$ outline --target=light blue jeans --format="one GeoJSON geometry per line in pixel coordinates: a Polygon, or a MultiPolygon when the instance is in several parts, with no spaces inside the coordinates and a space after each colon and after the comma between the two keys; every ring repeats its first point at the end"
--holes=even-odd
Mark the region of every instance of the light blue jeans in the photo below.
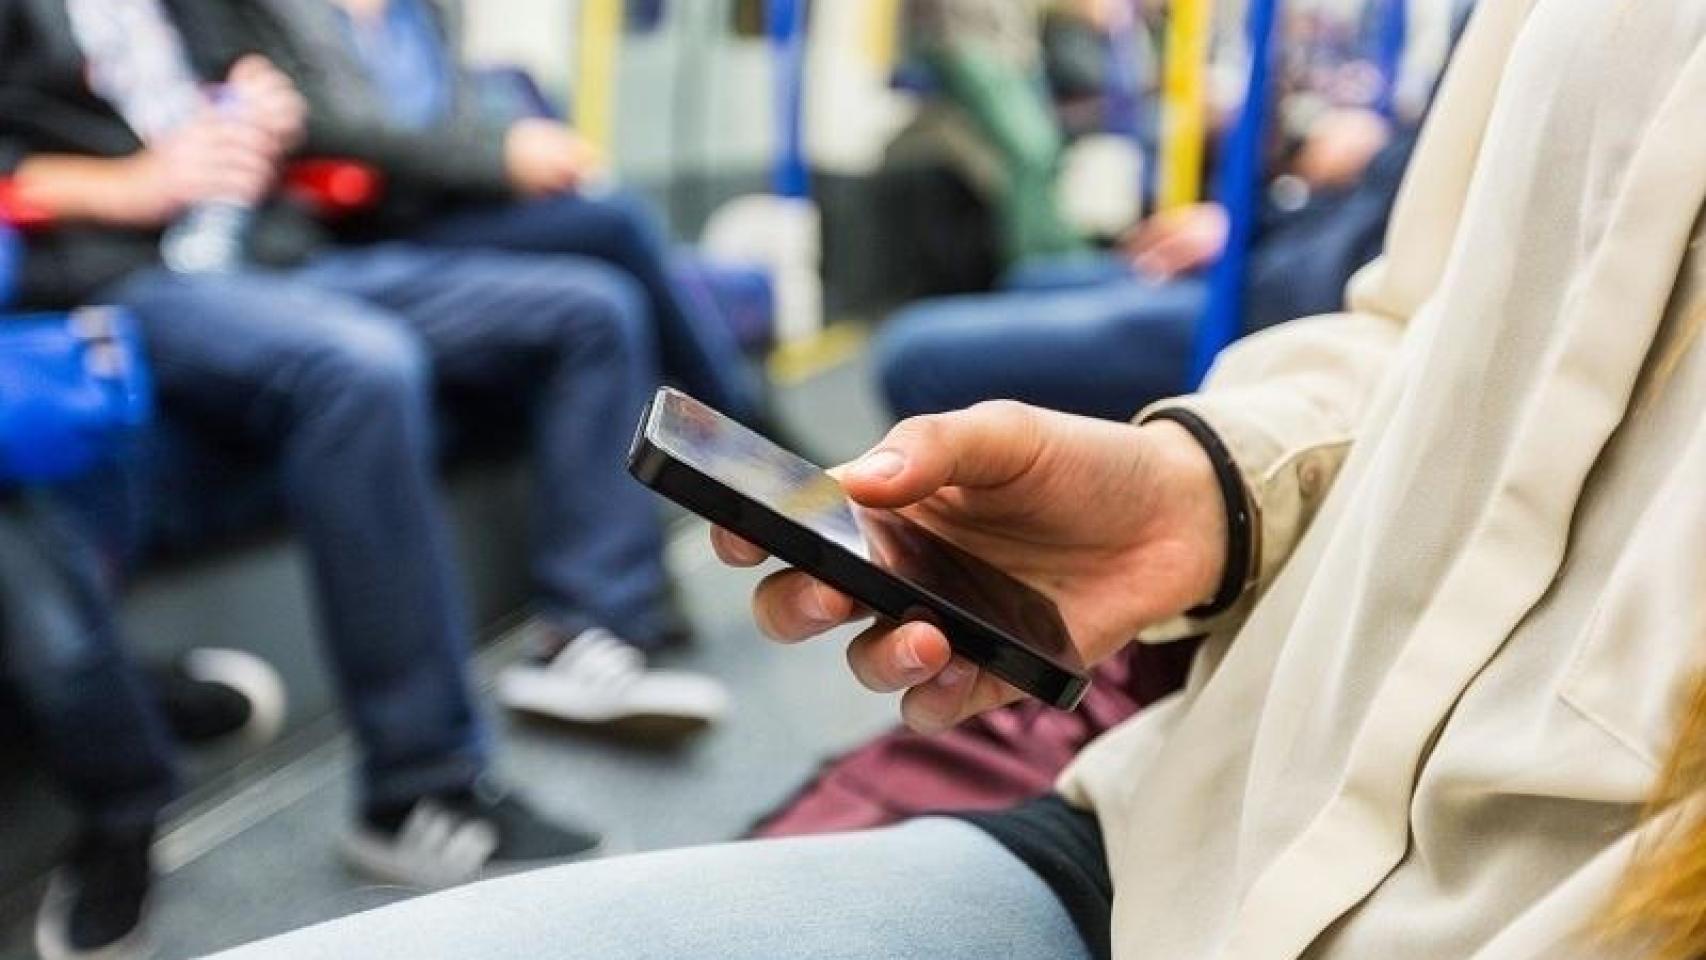
{"type": "Polygon", "coordinates": [[[324,924],[225,954],[231,960],[311,960],[382,955],[412,958],[551,958],[555,960],[776,960],[885,960],[889,958],[1087,960],[1090,956],[1059,900],[1029,868],[981,830],[959,821],[931,817],[882,830],[809,838],[747,842],[665,851],[551,869],[465,887],[324,924]]]}

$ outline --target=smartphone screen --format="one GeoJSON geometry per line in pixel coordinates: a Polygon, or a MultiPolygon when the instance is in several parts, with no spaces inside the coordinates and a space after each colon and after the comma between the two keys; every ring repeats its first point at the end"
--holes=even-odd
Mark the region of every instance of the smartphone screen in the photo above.
{"type": "Polygon", "coordinates": [[[681,463],[898,578],[972,616],[1073,672],[1082,672],[1082,663],[1055,604],[1041,593],[892,511],[867,509],[853,504],[827,472],[689,397],[670,389],[659,393],[649,434],[653,442],[681,463]]]}

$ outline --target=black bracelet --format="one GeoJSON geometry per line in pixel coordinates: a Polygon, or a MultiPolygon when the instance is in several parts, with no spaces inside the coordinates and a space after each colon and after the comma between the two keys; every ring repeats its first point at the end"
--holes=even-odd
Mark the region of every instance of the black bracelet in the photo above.
{"type": "Polygon", "coordinates": [[[1143,423],[1165,420],[1178,424],[1190,433],[1208,455],[1221,490],[1227,521],[1227,550],[1222,580],[1210,602],[1186,612],[1192,618],[1207,618],[1225,612],[1239,600],[1246,586],[1252,559],[1253,529],[1252,513],[1238,466],[1213,428],[1194,412],[1184,408],[1170,407],[1155,412],[1144,418],[1143,423]]]}

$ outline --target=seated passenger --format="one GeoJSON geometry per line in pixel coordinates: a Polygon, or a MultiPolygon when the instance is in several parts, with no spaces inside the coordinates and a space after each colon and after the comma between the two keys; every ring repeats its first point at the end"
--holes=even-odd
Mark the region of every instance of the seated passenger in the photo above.
{"type": "MultiPolygon", "coordinates": [[[[532,657],[506,670],[498,696],[513,708],[589,725],[654,720],[689,728],[716,720],[725,711],[726,691],[707,677],[648,669],[647,656],[690,639],[665,577],[657,518],[643,509],[623,466],[632,426],[645,402],[632,392],[611,393],[611,377],[649,392],[660,378],[658,364],[750,420],[760,420],[756,384],[729,330],[690,302],[668,277],[662,236],[632,198],[593,199],[570,193],[523,203],[501,202],[469,171],[484,170],[492,129],[477,108],[477,97],[436,28],[438,13],[402,0],[396,8],[362,7],[350,11],[324,0],[264,7],[247,0],[175,0],[173,10],[192,57],[210,73],[261,48],[286,58],[309,83],[301,150],[373,163],[388,183],[383,204],[347,242],[379,243],[407,235],[415,255],[453,261],[497,259],[555,273],[559,282],[597,292],[622,311],[622,329],[610,344],[590,329],[571,333],[574,372],[536,394],[546,413],[536,417],[538,471],[532,571],[538,597],[532,657]]],[[[540,373],[528,357],[475,354],[439,364],[438,385],[453,400],[514,397],[510,378],[540,373]]],[[[565,192],[584,173],[585,153],[571,149],[567,155],[514,157],[520,167],[574,175],[558,185],[565,192]]],[[[502,333],[484,326],[528,325],[522,303],[497,312],[468,310],[461,318],[475,339],[502,333]]],[[[559,148],[580,142],[565,127],[521,124],[511,131],[537,149],[544,127],[559,148]]],[[[546,192],[536,184],[513,192],[546,192]]]]}
{"type": "Polygon", "coordinates": [[[564,123],[542,117],[510,118],[488,108],[476,80],[460,64],[461,2],[446,0],[215,0],[230,7],[244,45],[270,58],[297,82],[309,104],[306,153],[355,158],[375,166],[386,175],[386,197],[378,210],[347,225],[346,237],[359,240],[407,239],[430,246],[582,255],[616,267],[639,285],[655,335],[662,373],[688,391],[740,419],[762,425],[760,388],[731,331],[712,306],[676,284],[670,273],[668,244],[652,213],[636,195],[605,186],[602,160],[592,145],[564,123]]]}
{"type": "MultiPolygon", "coordinates": [[[[851,497],[874,507],[899,508],[1053,595],[1087,660],[1101,660],[1134,640],[1207,634],[1185,689],[1091,744],[1059,783],[1061,796],[1005,814],[927,818],[880,831],[671,851],[534,873],[333,922],[234,955],[302,959],[347,956],[379,941],[406,952],[461,956],[653,957],[804,957],[1483,958],[1701,956],[1701,698],[1689,693],[1703,662],[1706,513],[1706,131],[1706,7],[1688,0],[1609,6],[1554,0],[1487,0],[1476,13],[1418,147],[1380,262],[1358,275],[1347,312],[1282,325],[1232,348],[1201,395],[1156,404],[1129,426],[1002,402],[906,422],[841,475],[851,497]],[[1609,934],[1595,920],[1640,862],[1633,910],[1609,934]]],[[[899,691],[910,723],[934,731],[1013,699],[1015,691],[958,658],[929,623],[878,624],[852,642],[852,672],[873,689],[899,691]]],[[[781,640],[804,640],[857,616],[851,601],[798,572],[783,572],[758,587],[759,620],[781,640]]],[[[725,558],[752,565],[759,551],[719,535],[725,558]]]]}
{"type": "MultiPolygon", "coordinates": [[[[362,756],[360,808],[341,846],[352,867],[393,883],[441,885],[476,877],[496,863],[556,861],[591,851],[597,838],[547,821],[491,778],[491,736],[468,683],[470,627],[434,488],[433,387],[508,395],[525,384],[536,415],[538,578],[560,591],[563,607],[598,616],[602,627],[655,642],[673,631],[655,506],[624,475],[628,427],[658,382],[640,293],[630,279],[606,266],[564,258],[388,246],[340,251],[318,245],[312,224],[285,203],[266,199],[282,154],[298,140],[303,105],[286,78],[257,57],[197,74],[160,0],[0,0],[0,172],[31,205],[52,212],[58,222],[27,237],[20,295],[27,306],[109,301],[130,307],[144,331],[165,413],[210,435],[276,456],[287,508],[308,549],[330,658],[362,756]],[[164,268],[159,258],[164,228],[218,204],[251,209],[242,259],[207,270],[164,268]],[[445,846],[432,823],[481,842],[445,846]],[[225,81],[217,107],[203,96],[203,78],[225,81]]],[[[625,708],[644,676],[640,654],[605,631],[578,631],[577,657],[555,674],[608,714],[625,708]]],[[[721,693],[697,686],[701,705],[721,693]]]]}
{"type": "Polygon", "coordinates": [[[262,661],[237,651],[191,650],[176,669],[155,672],[146,683],[118,637],[101,551],[75,518],[39,499],[11,499],[0,508],[0,684],[19,702],[33,751],[74,808],[76,836],[66,863],[55,875],[36,922],[36,950],[43,960],[96,956],[117,960],[144,954],[142,923],[151,882],[150,851],[162,812],[178,791],[173,736],[195,743],[237,735],[252,743],[271,737],[282,718],[283,702],[276,678],[262,661]]]}
{"type": "MultiPolygon", "coordinates": [[[[898,417],[955,409],[986,399],[1008,398],[1087,415],[1121,420],[1145,404],[1189,388],[1198,319],[1209,300],[1207,270],[1222,254],[1228,230],[1227,213],[1218,203],[1207,202],[1159,211],[1130,233],[1117,257],[1028,260],[1009,272],[1004,291],[920,302],[898,312],[878,335],[876,367],[882,392],[898,417]]],[[[1274,124],[1280,131],[1248,268],[1242,333],[1255,332],[1282,321],[1339,308],[1342,289],[1353,272],[1374,257],[1414,139],[1411,123],[1393,123],[1371,106],[1373,64],[1344,54],[1345,38],[1369,26],[1361,21],[1385,15],[1385,5],[1369,5],[1360,12],[1304,11],[1287,19],[1274,124]]],[[[1413,69],[1397,70],[1385,83],[1395,92],[1431,81],[1433,71],[1418,53],[1413,69]]],[[[1417,116],[1426,105],[1403,96],[1401,116],[1417,116]]]]}
{"type": "MultiPolygon", "coordinates": [[[[1220,256],[1227,234],[1226,212],[1217,204],[1205,203],[1154,214],[1128,239],[1122,264],[1077,260],[1057,264],[1033,263],[1011,272],[1006,291],[923,301],[902,309],[881,329],[874,347],[880,389],[897,418],[950,410],[988,399],[1012,399],[1085,415],[1121,420],[1148,403],[1188,388],[1198,319],[1208,301],[1208,280],[1202,273],[1220,256]]],[[[1307,140],[1288,176],[1309,186],[1314,198],[1301,211],[1270,210],[1252,251],[1243,332],[1255,332],[1278,322],[1338,308],[1348,277],[1374,256],[1414,140],[1411,134],[1399,131],[1388,144],[1385,123],[1367,111],[1346,111],[1325,116],[1307,140]]]]}
{"type": "MultiPolygon", "coordinates": [[[[962,110],[999,159],[1001,182],[996,214],[1004,262],[1011,266],[1032,258],[1070,254],[1085,248],[1085,242],[1064,219],[1057,203],[1055,185],[1064,149],[1063,136],[1045,87],[1042,50],[1043,8],[1050,4],[1027,0],[909,0],[905,5],[905,35],[910,56],[927,69],[942,96],[962,110]]],[[[1062,6],[1090,7],[1086,2],[1062,6]]]]}

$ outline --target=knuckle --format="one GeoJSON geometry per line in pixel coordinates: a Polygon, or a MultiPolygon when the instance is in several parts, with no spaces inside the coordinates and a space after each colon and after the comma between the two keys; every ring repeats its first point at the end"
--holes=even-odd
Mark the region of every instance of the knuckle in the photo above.
{"type": "Polygon", "coordinates": [[[1033,408],[1019,401],[1011,399],[993,399],[979,402],[969,409],[970,414],[991,420],[1024,424],[1029,422],[1033,415],[1033,408]]]}
{"type": "Polygon", "coordinates": [[[908,418],[897,424],[890,433],[891,442],[916,445],[927,448],[942,442],[945,427],[943,414],[926,414],[908,418]]]}

